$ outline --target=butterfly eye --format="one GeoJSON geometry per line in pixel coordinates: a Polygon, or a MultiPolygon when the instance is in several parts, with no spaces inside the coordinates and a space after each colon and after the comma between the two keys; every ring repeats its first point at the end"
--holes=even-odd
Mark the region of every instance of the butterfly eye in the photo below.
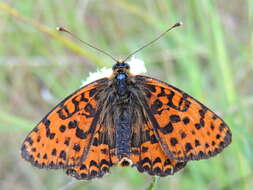
{"type": "Polygon", "coordinates": [[[118,64],[114,64],[116,65],[113,65],[112,70],[114,70],[118,68],[118,64]]]}

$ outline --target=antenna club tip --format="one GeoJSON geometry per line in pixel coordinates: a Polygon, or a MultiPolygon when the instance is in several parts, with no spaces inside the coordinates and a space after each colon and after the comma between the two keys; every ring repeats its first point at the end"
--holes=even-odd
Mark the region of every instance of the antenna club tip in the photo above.
{"type": "Polygon", "coordinates": [[[65,29],[61,27],[56,27],[56,30],[59,31],[65,31],[65,29]]]}
{"type": "Polygon", "coordinates": [[[183,22],[179,22],[175,24],[174,27],[176,27],[183,26],[183,22]]]}

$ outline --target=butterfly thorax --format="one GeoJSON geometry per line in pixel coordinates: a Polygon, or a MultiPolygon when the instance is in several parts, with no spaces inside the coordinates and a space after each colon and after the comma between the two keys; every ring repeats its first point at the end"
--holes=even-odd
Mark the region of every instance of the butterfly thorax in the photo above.
{"type": "Polygon", "coordinates": [[[130,67],[127,63],[121,62],[117,62],[113,67],[113,73],[111,77],[111,79],[115,81],[115,83],[117,94],[118,95],[123,98],[128,96],[129,94],[128,86],[129,80],[129,75],[131,78],[131,75],[129,71],[130,67]]]}

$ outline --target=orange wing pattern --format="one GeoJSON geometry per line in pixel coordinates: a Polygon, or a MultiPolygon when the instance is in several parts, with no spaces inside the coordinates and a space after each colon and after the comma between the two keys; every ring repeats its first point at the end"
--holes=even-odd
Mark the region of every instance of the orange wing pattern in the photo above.
{"type": "MultiPolygon", "coordinates": [[[[136,166],[139,172],[146,172],[150,175],[163,176],[172,175],[176,172],[185,167],[187,162],[181,162],[170,159],[165,153],[162,149],[160,144],[154,133],[154,131],[152,128],[152,124],[148,121],[143,127],[143,132],[141,135],[141,142],[140,146],[132,146],[132,149],[130,158],[133,162],[133,166],[136,166]]],[[[134,141],[133,139],[132,144],[134,141]]],[[[135,137],[134,134],[133,137],[135,137]]]]}
{"type": "Polygon", "coordinates": [[[105,131],[105,127],[99,126],[97,131],[92,140],[91,146],[85,160],[78,166],[71,168],[67,169],[67,174],[72,176],[80,180],[80,179],[85,180],[89,180],[95,178],[104,176],[105,174],[109,172],[109,168],[115,163],[118,161],[114,153],[114,150],[109,147],[108,137],[105,131]]]}
{"type": "Polygon", "coordinates": [[[99,114],[98,108],[94,96],[101,83],[109,79],[100,79],[86,86],[75,92],[65,99],[52,110],[32,131],[26,138],[22,146],[21,151],[22,157],[38,167],[45,168],[66,168],[71,166],[75,166],[81,163],[84,158],[85,158],[90,147],[90,143],[93,136],[97,129],[96,127],[99,114]]]}
{"type": "Polygon", "coordinates": [[[232,136],[230,130],[222,119],[205,106],[190,96],[178,89],[161,81],[149,77],[141,76],[136,76],[137,82],[142,83],[143,85],[145,96],[149,97],[144,105],[155,132],[156,137],[158,138],[163,149],[170,159],[182,161],[205,159],[214,156],[223,150],[226,146],[230,144],[232,136]]]}
{"type": "MultiPolygon", "coordinates": [[[[80,180],[89,180],[95,178],[102,177],[109,172],[111,165],[118,164],[123,167],[128,166],[136,167],[139,172],[146,172],[150,175],[163,176],[172,175],[176,172],[185,167],[187,162],[181,162],[172,160],[165,154],[156,138],[150,122],[146,123],[148,124],[144,124],[143,132],[141,135],[141,140],[139,144],[135,144],[136,139],[136,135],[132,136],[131,146],[131,150],[129,158],[125,157],[120,161],[116,154],[115,144],[109,145],[108,136],[106,133],[105,127],[100,126],[94,137],[92,144],[86,158],[81,165],[70,168],[67,170],[67,174],[72,176],[80,180]]],[[[112,133],[116,133],[113,130],[112,133]]]]}

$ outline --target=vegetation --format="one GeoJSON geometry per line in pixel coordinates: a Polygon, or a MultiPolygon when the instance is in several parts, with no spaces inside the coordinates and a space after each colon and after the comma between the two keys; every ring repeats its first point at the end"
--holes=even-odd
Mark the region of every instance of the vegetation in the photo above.
{"type": "Polygon", "coordinates": [[[252,147],[253,123],[252,111],[253,107],[253,64],[252,60],[253,46],[253,1],[249,0],[239,1],[195,0],[183,1],[169,0],[145,1],[117,0],[99,1],[25,0],[20,1],[12,0],[2,0],[0,4],[0,136],[0,189],[32,189],[36,190],[55,189],[69,189],[73,190],[84,189],[142,189],[151,188],[160,189],[187,190],[220,189],[229,190],[238,189],[242,190],[253,189],[253,151],[252,147]],[[77,181],[67,176],[60,170],[38,170],[20,158],[20,146],[25,136],[48,111],[62,99],[81,86],[81,81],[87,77],[89,72],[94,71],[101,66],[110,67],[115,63],[107,57],[94,50],[84,46],[67,35],[55,31],[56,26],[62,26],[69,29],[78,36],[117,57],[124,57],[131,52],[156,36],[178,21],[184,22],[184,27],[175,29],[153,45],[139,52],[136,56],[144,60],[148,71],[148,75],[153,76],[174,85],[195,97],[224,118],[231,128],[233,133],[233,143],[216,157],[206,160],[189,162],[185,169],[173,176],[157,179],[138,172],[133,168],[112,168],[110,175],[95,181],[77,181]]]}

